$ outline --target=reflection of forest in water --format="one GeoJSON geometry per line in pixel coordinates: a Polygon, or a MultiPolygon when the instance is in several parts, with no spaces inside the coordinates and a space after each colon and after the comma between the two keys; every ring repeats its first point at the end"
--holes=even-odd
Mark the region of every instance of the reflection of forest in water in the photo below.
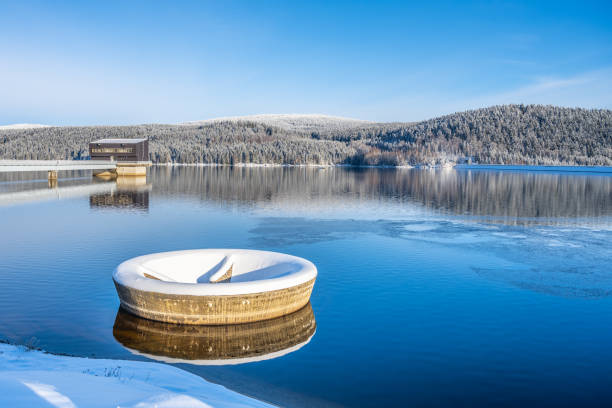
{"type": "Polygon", "coordinates": [[[612,215],[612,177],[605,175],[591,175],[559,173],[398,169],[316,168],[276,167],[272,168],[227,167],[155,167],[150,170],[154,194],[161,194],[198,196],[203,200],[243,203],[247,205],[262,203],[289,204],[297,202],[306,207],[322,201],[341,208],[343,204],[352,201],[386,201],[397,204],[416,204],[431,210],[447,212],[451,214],[507,218],[578,218],[607,217],[612,215]]]}
{"type": "MultiPolygon", "coordinates": [[[[391,209],[424,208],[428,211],[470,216],[498,218],[506,222],[516,219],[595,218],[612,216],[612,177],[608,174],[589,174],[492,171],[353,168],[281,167],[171,167],[150,167],[147,179],[107,181],[91,177],[90,172],[65,172],[56,185],[58,193],[78,194],[67,188],[91,185],[90,206],[100,208],[131,208],[145,210],[149,207],[149,190],[155,196],[195,197],[203,201],[287,209],[297,206],[316,211],[323,209],[340,211],[367,203],[384,203],[391,209]]],[[[0,173],[0,195],[10,201],[9,195],[20,192],[49,189],[45,173],[0,173]]]]}

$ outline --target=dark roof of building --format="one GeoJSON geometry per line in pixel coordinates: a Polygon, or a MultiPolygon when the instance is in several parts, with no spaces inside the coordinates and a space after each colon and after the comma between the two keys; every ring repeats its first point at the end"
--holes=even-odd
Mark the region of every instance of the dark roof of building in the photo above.
{"type": "Polygon", "coordinates": [[[118,138],[116,139],[102,139],[91,142],[92,143],[98,143],[103,144],[101,143],[110,144],[115,144],[119,143],[126,144],[134,144],[142,142],[148,140],[144,138],[132,139],[122,139],[118,138]]]}

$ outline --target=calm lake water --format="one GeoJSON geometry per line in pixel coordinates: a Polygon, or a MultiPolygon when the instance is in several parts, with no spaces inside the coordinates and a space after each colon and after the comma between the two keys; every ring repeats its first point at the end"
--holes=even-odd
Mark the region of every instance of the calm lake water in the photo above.
{"type": "Polygon", "coordinates": [[[612,174],[454,170],[179,167],[152,167],[146,180],[95,181],[86,173],[74,172],[49,189],[45,174],[0,174],[0,338],[57,352],[93,357],[164,361],[256,398],[287,407],[474,406],[515,406],[525,404],[544,406],[612,406],[612,174]],[[251,248],[284,252],[311,259],[320,270],[309,306],[293,315],[252,325],[216,328],[163,325],[122,313],[110,274],[125,259],[152,252],[209,247],[251,248]]]}

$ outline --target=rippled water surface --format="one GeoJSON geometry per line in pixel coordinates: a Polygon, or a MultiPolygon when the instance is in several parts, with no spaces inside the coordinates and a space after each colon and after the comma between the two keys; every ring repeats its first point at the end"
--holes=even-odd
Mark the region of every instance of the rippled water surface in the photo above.
{"type": "Polygon", "coordinates": [[[612,404],[612,174],[452,170],[183,167],[177,168],[152,168],[147,179],[99,180],[86,173],[65,173],[56,186],[49,186],[44,174],[0,174],[0,338],[57,352],[87,356],[161,361],[176,365],[232,389],[286,407],[463,406],[515,406],[520,404],[600,406],[612,404]],[[150,252],[209,247],[252,248],[285,252],[311,259],[320,270],[309,306],[291,316],[242,326],[212,327],[173,326],[137,318],[121,311],[111,276],[114,267],[123,260],[150,252]]]}

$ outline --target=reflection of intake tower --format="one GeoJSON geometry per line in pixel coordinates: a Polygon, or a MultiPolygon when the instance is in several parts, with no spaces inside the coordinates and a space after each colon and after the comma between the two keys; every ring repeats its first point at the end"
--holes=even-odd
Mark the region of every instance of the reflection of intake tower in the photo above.
{"type": "Polygon", "coordinates": [[[146,176],[135,176],[133,177],[118,177],[116,180],[116,187],[110,191],[102,194],[94,194],[90,195],[90,208],[122,208],[147,211],[149,207],[149,197],[151,185],[146,183],[146,176]]]}
{"type": "Polygon", "coordinates": [[[186,363],[202,365],[216,365],[237,364],[276,358],[294,351],[307,344],[316,331],[316,323],[310,302],[305,307],[294,313],[274,319],[244,324],[217,326],[180,325],[149,320],[141,318],[119,309],[113,329],[114,338],[132,352],[147,357],[172,363],[186,363]]]}

